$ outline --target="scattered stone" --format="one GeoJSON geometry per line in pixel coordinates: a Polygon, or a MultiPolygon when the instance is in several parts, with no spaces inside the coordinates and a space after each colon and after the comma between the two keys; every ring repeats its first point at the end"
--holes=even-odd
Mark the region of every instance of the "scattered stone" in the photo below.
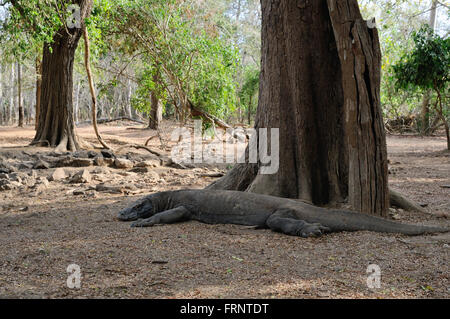
{"type": "Polygon", "coordinates": [[[1,160],[0,161],[0,173],[4,173],[8,174],[14,172],[18,171],[17,170],[16,168],[5,161],[1,160]]]}
{"type": "Polygon", "coordinates": [[[73,193],[73,195],[77,196],[81,195],[85,195],[87,193],[83,190],[74,190],[73,193]]]}
{"type": "Polygon", "coordinates": [[[114,159],[112,158],[108,158],[98,157],[94,159],[94,164],[97,166],[113,166],[114,162],[114,159]]]}
{"type": "Polygon", "coordinates": [[[70,166],[73,167],[88,167],[93,165],[93,160],[89,159],[81,158],[74,158],[70,166]]]}
{"type": "Polygon", "coordinates": [[[10,182],[8,179],[0,179],[0,191],[7,191],[12,189],[12,185],[11,187],[10,182]]]}
{"type": "Polygon", "coordinates": [[[9,179],[9,175],[5,173],[0,173],[0,179],[9,179]]]}
{"type": "Polygon", "coordinates": [[[109,174],[112,172],[107,168],[102,167],[99,167],[95,168],[92,172],[92,173],[97,174],[109,174]]]}
{"type": "Polygon", "coordinates": [[[159,161],[153,160],[155,161],[145,160],[147,161],[143,161],[136,164],[135,167],[158,167],[160,163],[159,161]]]}
{"type": "Polygon", "coordinates": [[[43,177],[38,177],[40,178],[37,178],[35,185],[43,185],[47,188],[49,186],[49,182],[47,178],[43,177]]]}
{"type": "Polygon", "coordinates": [[[133,162],[130,162],[132,161],[126,159],[122,159],[116,158],[114,162],[115,167],[121,169],[126,169],[133,168],[133,162]]]}
{"type": "Polygon", "coordinates": [[[154,171],[150,171],[147,176],[151,179],[154,180],[158,180],[160,179],[160,175],[156,172],[154,171]]]}
{"type": "Polygon", "coordinates": [[[49,180],[52,181],[58,181],[63,180],[67,177],[65,172],[63,168],[56,168],[54,172],[50,175],[49,180]]]}
{"type": "Polygon", "coordinates": [[[36,181],[33,187],[33,189],[37,192],[35,193],[40,193],[47,189],[49,185],[49,181],[44,177],[39,177],[36,181]]]}
{"type": "Polygon", "coordinates": [[[397,214],[397,213],[396,209],[395,209],[391,207],[390,209],[389,207],[389,214],[391,217],[397,214]]]}
{"type": "Polygon", "coordinates": [[[122,172],[118,172],[117,174],[125,177],[131,176],[131,175],[135,173],[122,172]]]}
{"type": "Polygon", "coordinates": [[[124,186],[125,188],[125,189],[129,190],[134,191],[138,190],[138,187],[136,185],[132,184],[128,184],[124,186]]]}
{"type": "Polygon", "coordinates": [[[152,170],[148,167],[136,167],[132,169],[131,168],[130,172],[139,173],[147,173],[151,171],[152,170]]]}
{"type": "Polygon", "coordinates": [[[68,156],[61,158],[55,163],[55,167],[88,167],[93,165],[93,160],[86,158],[75,158],[71,156],[68,156]]]}
{"type": "Polygon", "coordinates": [[[33,166],[33,169],[48,169],[50,168],[50,164],[42,160],[38,160],[33,166]]]}
{"type": "Polygon", "coordinates": [[[9,179],[9,180],[14,181],[20,183],[22,183],[23,179],[25,179],[29,176],[28,175],[18,172],[20,173],[12,173],[8,175],[9,179]]]}
{"type": "Polygon", "coordinates": [[[106,162],[108,166],[113,166],[114,162],[114,159],[112,158],[104,158],[105,162],[105,164],[106,162]]]}
{"type": "Polygon", "coordinates": [[[90,183],[92,178],[91,179],[91,175],[88,170],[84,169],[85,170],[80,171],[73,176],[70,181],[72,183],[90,183]]]}
{"type": "Polygon", "coordinates": [[[68,152],[55,152],[57,151],[49,153],[48,152],[48,156],[54,157],[58,157],[70,155],[70,153],[68,152]]]}
{"type": "Polygon", "coordinates": [[[37,178],[37,172],[34,170],[33,170],[28,174],[30,177],[37,178]]]}
{"type": "Polygon", "coordinates": [[[101,157],[96,157],[94,160],[94,165],[97,166],[107,166],[107,164],[105,160],[105,158],[101,157]]]}
{"type": "Polygon", "coordinates": [[[25,163],[23,162],[19,164],[18,169],[21,170],[26,170],[31,169],[33,168],[33,164],[29,163],[25,163]]]}
{"type": "Polygon", "coordinates": [[[4,179],[5,180],[0,180],[0,191],[7,191],[16,189],[22,186],[22,184],[18,182],[8,180],[4,179]]]}

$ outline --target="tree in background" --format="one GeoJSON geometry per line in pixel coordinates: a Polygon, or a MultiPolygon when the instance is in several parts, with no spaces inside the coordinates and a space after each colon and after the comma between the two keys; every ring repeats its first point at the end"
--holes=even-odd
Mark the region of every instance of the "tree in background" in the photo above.
{"type": "Polygon", "coordinates": [[[9,13],[3,28],[6,34],[19,39],[17,47],[23,52],[29,51],[30,46],[43,45],[42,70],[40,88],[39,111],[36,135],[32,144],[37,145],[46,145],[55,147],[59,150],[76,150],[80,147],[74,130],[73,109],[72,97],[73,93],[73,66],[75,54],[82,31],[85,18],[90,15],[94,0],[82,0],[70,1],[56,0],[43,3],[36,0],[27,1],[15,0],[5,0],[2,5],[9,5],[9,13]],[[79,21],[68,22],[71,16],[68,12],[69,6],[75,6],[72,12],[78,12],[80,16],[72,16],[79,21]],[[79,7],[79,12],[75,10],[79,7]]]}
{"type": "MultiPolygon", "coordinates": [[[[141,72],[140,80],[143,86],[149,88],[158,86],[163,87],[167,97],[176,108],[179,118],[183,123],[192,113],[209,114],[222,118],[234,110],[236,99],[236,85],[234,77],[238,63],[237,51],[224,34],[217,29],[216,25],[208,20],[208,12],[198,6],[196,1],[177,1],[173,0],[162,3],[158,1],[142,1],[121,2],[114,10],[114,17],[111,29],[117,30],[114,34],[119,35],[120,42],[130,54],[139,53],[147,66],[141,72]],[[158,65],[158,76],[147,71],[148,65],[158,65]],[[156,80],[159,84],[150,84],[156,80]]],[[[155,95],[138,89],[141,102],[155,95]]],[[[139,106],[152,105],[157,103],[140,103],[139,106]]]]}
{"type": "Polygon", "coordinates": [[[424,90],[432,89],[436,96],[435,102],[433,106],[445,128],[447,139],[447,149],[450,150],[450,136],[448,119],[450,115],[449,108],[446,102],[448,100],[450,77],[450,38],[444,39],[434,33],[428,26],[424,26],[417,32],[413,33],[412,38],[415,45],[413,49],[402,57],[401,59],[393,68],[397,82],[399,88],[411,90],[417,88],[424,90]]]}

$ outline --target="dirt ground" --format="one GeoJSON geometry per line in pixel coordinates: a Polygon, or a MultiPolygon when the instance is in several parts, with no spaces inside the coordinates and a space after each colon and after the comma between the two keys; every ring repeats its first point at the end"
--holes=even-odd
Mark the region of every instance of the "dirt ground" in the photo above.
{"type": "MultiPolygon", "coordinates": [[[[94,177],[91,186],[102,182],[114,186],[123,186],[127,193],[111,194],[88,189],[88,185],[70,183],[66,180],[50,183],[47,188],[37,191],[26,189],[0,192],[0,298],[450,298],[449,271],[450,234],[412,237],[367,232],[335,233],[316,238],[305,239],[283,235],[266,230],[255,230],[233,225],[209,225],[193,222],[147,228],[130,228],[128,224],[114,219],[118,211],[145,194],[157,191],[185,188],[203,188],[215,179],[204,175],[225,170],[213,168],[177,169],[157,166],[149,173],[132,173],[128,170],[108,168],[102,171],[93,166],[88,168],[94,177]],[[67,266],[75,263],[81,267],[81,289],[67,288],[67,266]],[[367,288],[367,266],[376,263],[381,269],[381,289],[367,288]]],[[[450,153],[444,151],[447,142],[441,137],[405,137],[389,136],[388,141],[390,168],[390,186],[426,207],[428,214],[391,210],[392,216],[402,222],[420,223],[432,225],[450,225],[450,189],[442,187],[450,184],[450,153]]],[[[29,152],[48,151],[48,149],[23,147],[31,142],[35,132],[30,128],[0,127],[0,156],[25,150],[29,152]]],[[[101,125],[100,129],[105,140],[115,146],[127,142],[142,144],[155,132],[138,129],[127,129],[133,124],[125,123],[121,126],[101,125]]],[[[89,142],[96,142],[90,126],[78,128],[79,135],[89,142]]],[[[36,170],[38,176],[47,177],[50,170],[36,170]]],[[[77,172],[78,168],[67,168],[68,173],[77,172]]],[[[159,140],[152,140],[152,146],[156,148],[159,140]]]]}

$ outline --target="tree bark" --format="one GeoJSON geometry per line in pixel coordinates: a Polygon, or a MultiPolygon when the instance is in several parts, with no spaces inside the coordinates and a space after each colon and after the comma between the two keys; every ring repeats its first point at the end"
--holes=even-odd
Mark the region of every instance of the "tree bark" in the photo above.
{"type": "MultiPolygon", "coordinates": [[[[42,79],[41,104],[37,131],[34,140],[32,144],[44,145],[48,144],[58,150],[63,151],[67,150],[74,151],[80,148],[76,134],[73,113],[73,65],[75,52],[82,33],[82,28],[74,28],[68,29],[63,28],[55,34],[53,43],[44,45],[42,65],[42,79]]],[[[73,3],[80,5],[81,20],[81,27],[84,27],[84,20],[90,13],[92,6],[92,0],[78,0],[73,3]]]]}
{"type": "Polygon", "coordinates": [[[347,202],[354,210],[374,215],[386,216],[389,207],[387,157],[385,136],[380,103],[380,83],[381,57],[377,30],[368,28],[367,23],[363,20],[356,0],[335,1],[279,0],[262,0],[262,67],[258,107],[255,128],[279,128],[280,136],[279,171],[272,175],[261,174],[261,164],[237,164],[230,173],[208,187],[214,189],[230,189],[260,193],[283,197],[302,199],[317,205],[334,205],[347,202]]]}
{"type": "Polygon", "coordinates": [[[152,91],[151,96],[151,109],[149,119],[149,128],[152,129],[157,130],[162,120],[162,110],[161,103],[156,93],[152,91]]]}
{"type": "Polygon", "coordinates": [[[76,98],[74,110],[74,119],[75,123],[78,123],[79,121],[79,113],[80,97],[81,81],[82,80],[78,81],[75,95],[76,98]]]}

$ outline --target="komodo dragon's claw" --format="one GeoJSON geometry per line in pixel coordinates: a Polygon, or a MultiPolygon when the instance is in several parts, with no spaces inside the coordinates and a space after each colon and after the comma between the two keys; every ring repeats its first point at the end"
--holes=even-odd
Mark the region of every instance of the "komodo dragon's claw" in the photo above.
{"type": "Polygon", "coordinates": [[[320,236],[325,233],[331,231],[331,229],[320,224],[312,224],[305,227],[300,230],[298,235],[305,238],[310,237],[316,237],[320,236]]]}

